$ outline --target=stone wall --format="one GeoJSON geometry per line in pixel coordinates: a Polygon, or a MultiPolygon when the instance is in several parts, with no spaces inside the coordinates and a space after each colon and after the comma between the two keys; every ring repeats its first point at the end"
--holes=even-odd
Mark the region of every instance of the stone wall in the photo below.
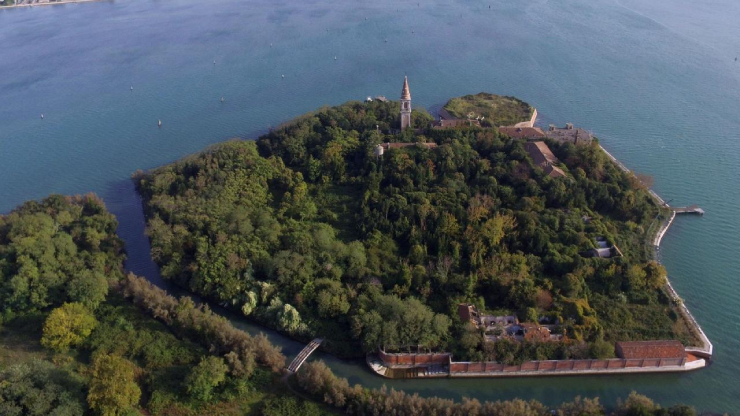
{"type": "Polygon", "coordinates": [[[451,353],[387,353],[382,350],[378,352],[378,356],[382,363],[387,367],[402,366],[417,366],[440,365],[448,365],[451,359],[451,353]]]}
{"type": "Polygon", "coordinates": [[[482,377],[526,375],[543,375],[589,373],[638,372],[684,371],[704,366],[704,360],[699,360],[689,367],[686,367],[687,359],[608,359],[606,360],[569,360],[535,361],[525,362],[519,365],[506,365],[493,362],[450,362],[449,372],[451,377],[478,376],[482,377]]]}

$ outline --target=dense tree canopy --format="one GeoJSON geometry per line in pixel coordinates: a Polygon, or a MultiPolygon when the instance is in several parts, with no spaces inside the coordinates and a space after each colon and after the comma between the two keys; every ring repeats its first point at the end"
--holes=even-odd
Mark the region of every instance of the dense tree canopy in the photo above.
{"type": "MultiPolygon", "coordinates": [[[[369,351],[381,346],[451,348],[461,338],[449,335],[464,330],[456,315],[458,302],[471,302],[484,311],[518,314],[522,319],[560,322],[569,343],[596,343],[605,340],[676,338],[687,341],[691,336],[659,288],[665,280],[665,269],[651,261],[645,239],[661,213],[639,181],[613,164],[597,145],[549,144],[568,176],[553,179],[532,163],[521,142],[501,135],[494,129],[421,129],[385,134],[397,121],[397,103],[350,103],[309,114],[274,130],[254,142],[231,141],[165,167],[135,175],[136,184],[145,201],[152,252],[165,277],[297,337],[324,336],[327,347],[339,353],[355,355],[359,344],[369,351]],[[598,236],[618,245],[624,256],[610,259],[588,258],[583,253],[595,247],[598,236]],[[380,159],[372,152],[380,142],[436,142],[437,148],[417,146],[386,150],[380,159]]],[[[575,348],[568,343],[548,356],[575,348]]],[[[582,345],[586,357],[598,351],[582,345]]],[[[485,353],[482,342],[476,350],[485,353]]]]}
{"type": "Polygon", "coordinates": [[[67,371],[60,369],[48,362],[35,360],[28,363],[16,364],[0,370],[0,414],[10,416],[45,416],[49,415],[68,416],[82,416],[86,408],[84,402],[84,384],[82,378],[67,371]]]}
{"type": "Polygon", "coordinates": [[[81,197],[65,197],[58,195],[51,196],[39,202],[33,201],[24,204],[7,215],[0,215],[0,308],[5,315],[60,305],[65,302],[78,302],[93,310],[105,297],[108,289],[107,279],[122,278],[121,259],[122,243],[115,233],[117,222],[113,215],[107,212],[101,200],[92,194],[81,197]]]}
{"type": "Polygon", "coordinates": [[[80,345],[91,333],[97,324],[95,317],[80,303],[66,303],[60,307],[53,310],[48,316],[44,325],[41,344],[49,348],[59,351],[65,351],[71,346],[80,345]]]}
{"type": "Polygon", "coordinates": [[[99,354],[93,361],[91,369],[91,382],[87,399],[90,408],[105,416],[114,416],[122,414],[137,404],[142,392],[135,381],[135,367],[133,363],[117,355],[99,354]]]}

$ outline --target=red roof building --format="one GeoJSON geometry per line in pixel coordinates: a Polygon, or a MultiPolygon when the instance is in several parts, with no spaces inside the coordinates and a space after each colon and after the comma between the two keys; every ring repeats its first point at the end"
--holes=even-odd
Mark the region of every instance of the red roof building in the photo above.
{"type": "Polygon", "coordinates": [[[546,135],[543,130],[538,127],[525,127],[507,126],[503,126],[498,128],[499,132],[513,138],[520,139],[542,139],[546,137],[546,135]]]}
{"type": "Polygon", "coordinates": [[[618,357],[626,359],[663,358],[686,358],[686,354],[684,346],[678,341],[674,340],[661,340],[657,341],[640,341],[616,342],[616,353],[618,357]]]}

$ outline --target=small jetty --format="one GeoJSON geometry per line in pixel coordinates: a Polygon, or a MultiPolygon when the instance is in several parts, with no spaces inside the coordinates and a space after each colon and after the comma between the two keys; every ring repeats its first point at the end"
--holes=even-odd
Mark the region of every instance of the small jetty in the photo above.
{"type": "Polygon", "coordinates": [[[687,207],[675,207],[671,209],[677,214],[694,214],[703,216],[705,212],[704,210],[696,205],[691,205],[687,207]]]}
{"type": "Polygon", "coordinates": [[[292,373],[296,373],[301,366],[305,361],[320,345],[324,340],[320,338],[316,338],[309,343],[296,357],[287,368],[288,372],[292,373]]]}

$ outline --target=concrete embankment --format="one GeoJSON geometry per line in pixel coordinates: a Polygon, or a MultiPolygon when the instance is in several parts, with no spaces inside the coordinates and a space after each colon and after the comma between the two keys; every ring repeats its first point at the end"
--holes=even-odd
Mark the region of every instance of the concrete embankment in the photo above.
{"type": "MultiPolygon", "coordinates": [[[[686,347],[686,351],[696,355],[707,359],[711,359],[713,352],[713,346],[701,327],[685,305],[671,284],[669,278],[664,288],[671,299],[675,302],[677,311],[682,315],[688,324],[701,341],[702,345],[686,347]]],[[[653,242],[655,259],[658,260],[657,251],[664,236],[674,221],[676,216],[676,212],[672,210],[669,218],[662,222],[657,232],[653,242]]],[[[631,173],[630,170],[600,145],[599,145],[603,152],[622,170],[627,173],[631,173]]],[[[656,193],[650,188],[649,193],[660,207],[670,208],[668,204],[656,193]]]]}
{"type": "MultiPolygon", "coordinates": [[[[685,372],[706,367],[713,355],[713,346],[696,320],[673,288],[668,279],[664,289],[674,303],[676,311],[681,315],[700,341],[701,345],[685,347],[686,358],[677,359],[650,359],[564,360],[540,361],[530,361],[514,366],[491,362],[453,362],[449,353],[431,354],[389,354],[382,351],[376,356],[368,356],[368,365],[378,374],[387,378],[393,378],[400,372],[404,377],[425,378],[515,377],[573,375],[623,374],[648,373],[685,372]]],[[[653,240],[654,256],[657,260],[657,251],[665,234],[675,220],[676,212],[672,210],[670,216],[662,220],[653,240]]],[[[627,173],[632,172],[601,146],[602,150],[620,169],[627,173]]],[[[648,191],[659,207],[668,207],[667,203],[653,191],[648,191]]]]}
{"type": "Polygon", "coordinates": [[[533,109],[533,113],[529,121],[519,122],[521,123],[517,123],[513,126],[518,127],[533,127],[536,121],[538,115],[537,108],[533,109]]]}
{"type": "Polygon", "coordinates": [[[388,354],[382,351],[377,355],[368,355],[367,362],[374,372],[386,378],[467,378],[484,377],[488,378],[509,377],[590,375],[608,374],[686,372],[702,368],[707,365],[707,360],[696,353],[688,353],[685,358],[604,359],[528,361],[518,365],[507,365],[495,362],[453,362],[451,354],[388,354]]]}

